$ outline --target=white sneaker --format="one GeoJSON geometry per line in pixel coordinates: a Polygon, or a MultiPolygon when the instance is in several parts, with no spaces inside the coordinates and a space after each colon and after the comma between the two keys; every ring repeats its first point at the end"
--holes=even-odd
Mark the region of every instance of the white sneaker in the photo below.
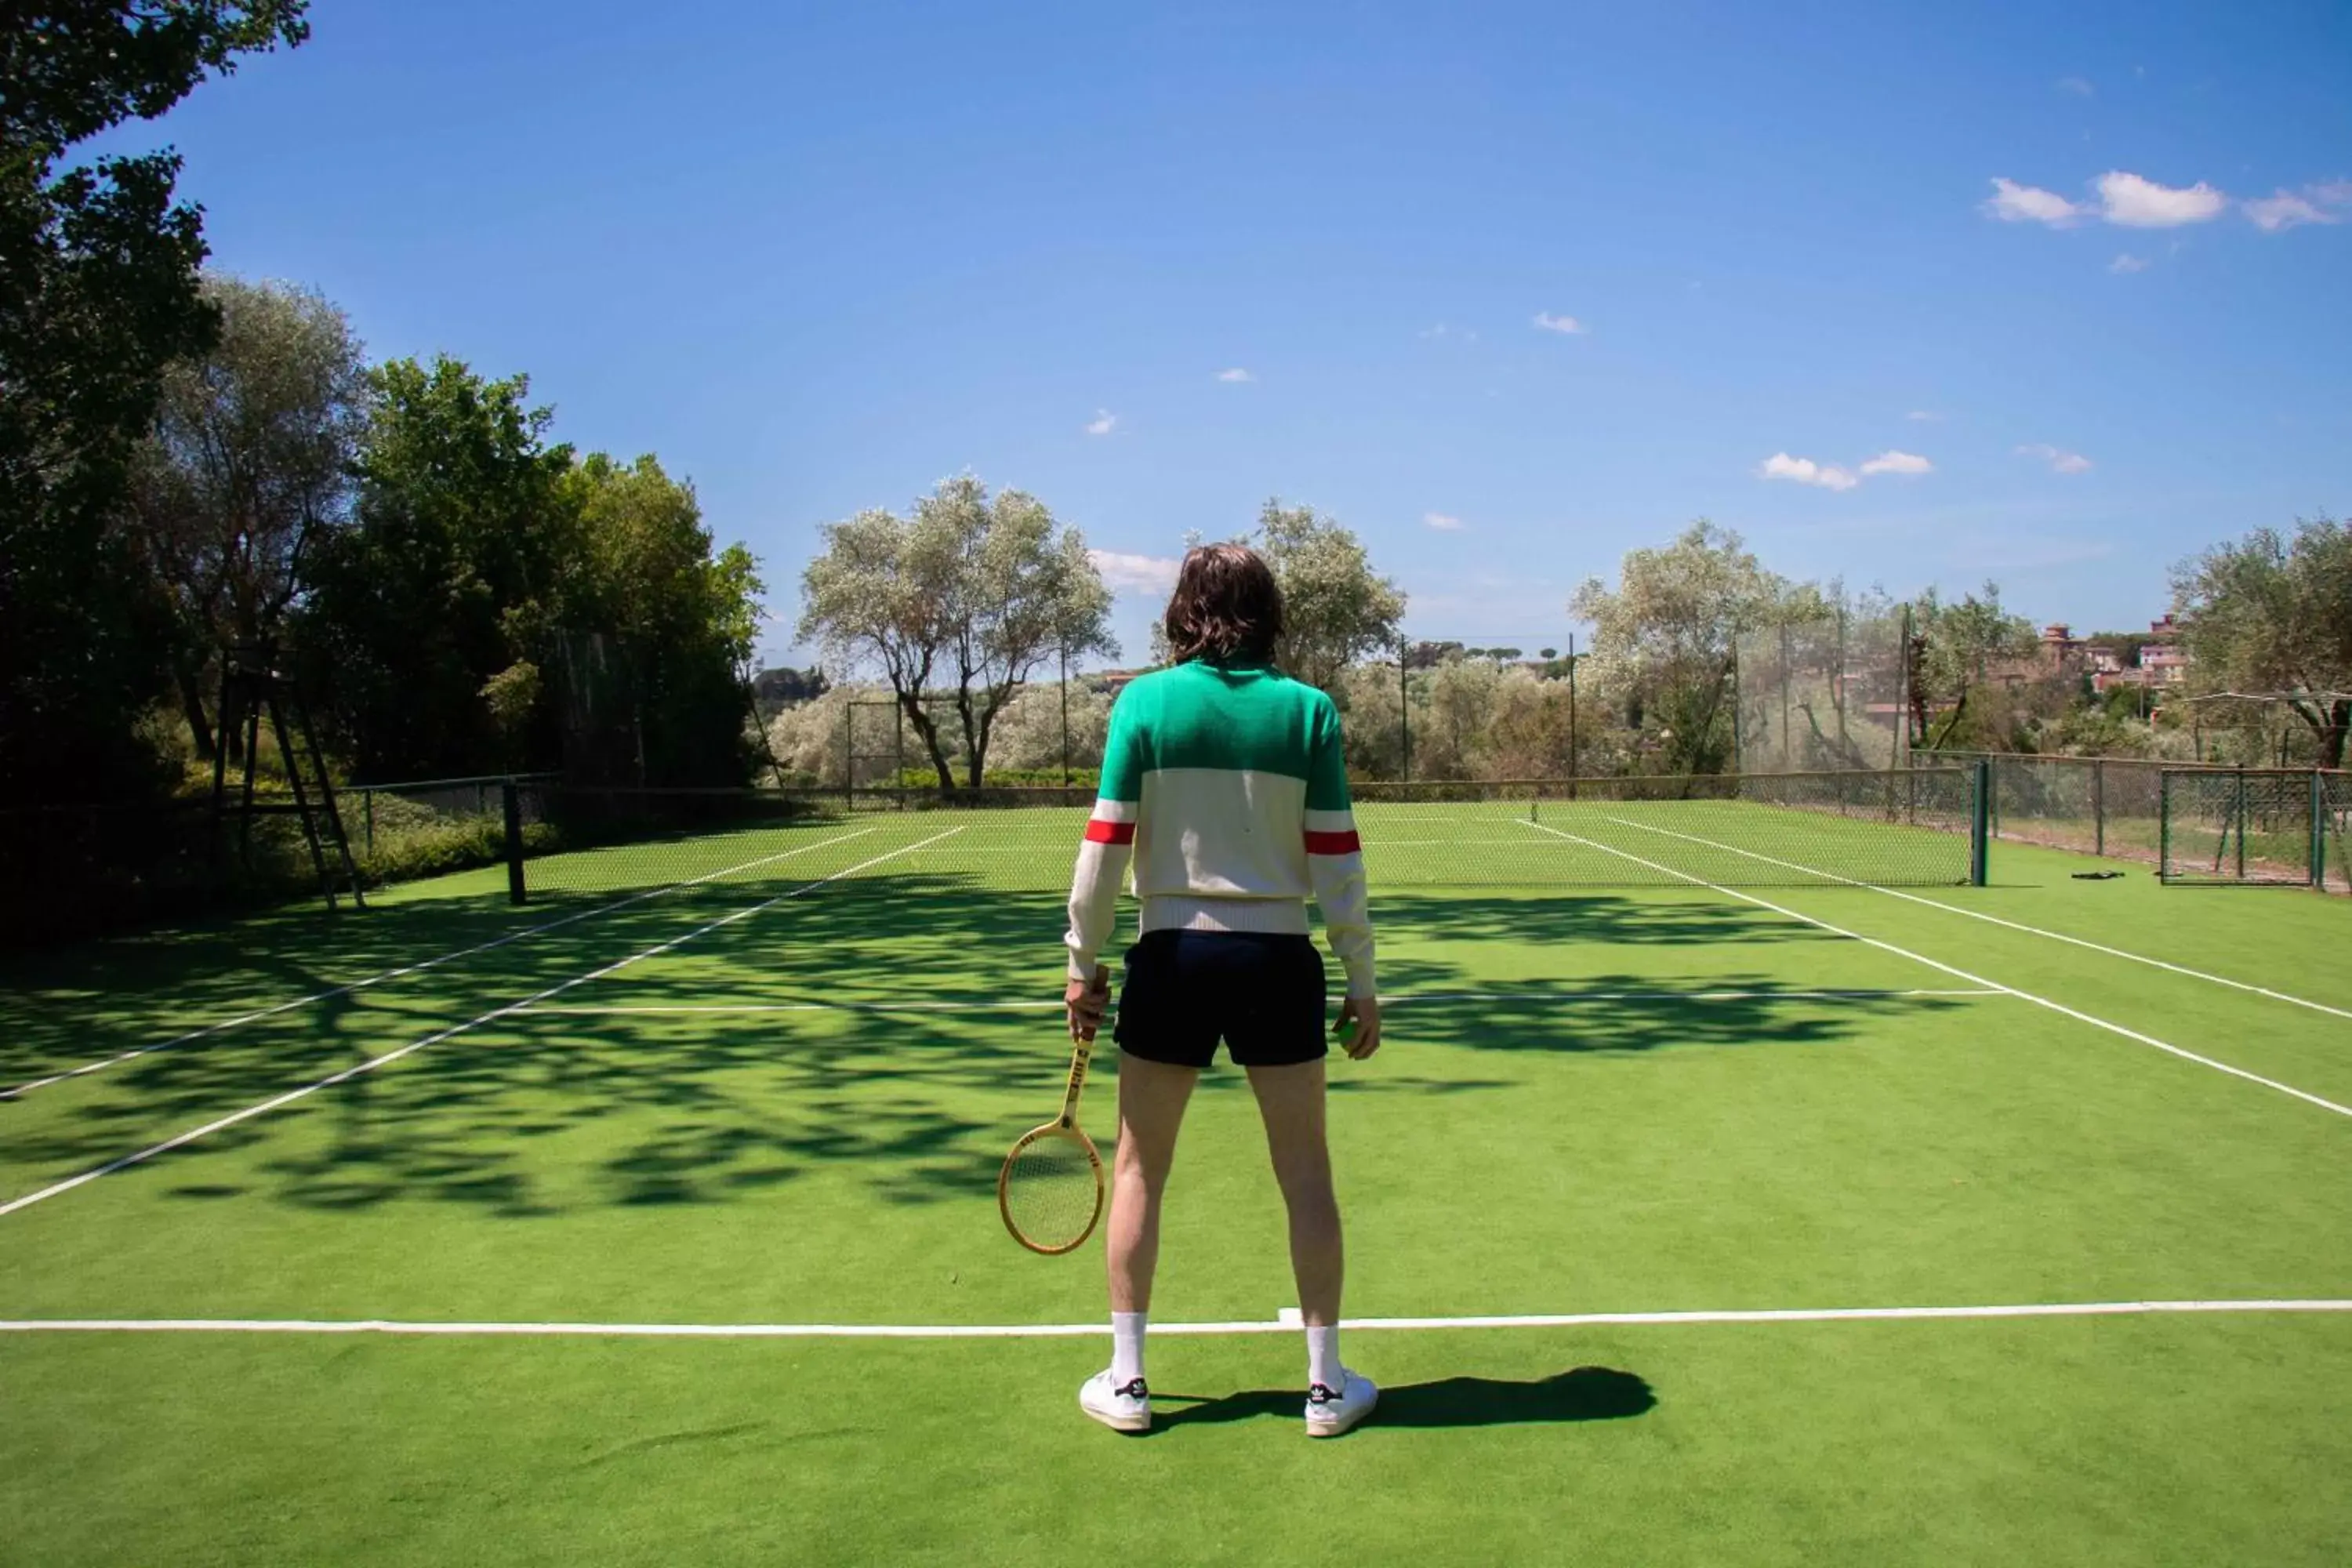
{"type": "Polygon", "coordinates": [[[1122,1385],[1114,1385],[1111,1373],[1108,1369],[1088,1379],[1079,1389],[1078,1404],[1086,1415],[1116,1431],[1136,1433],[1147,1432],[1151,1426],[1151,1414],[1146,1381],[1139,1376],[1122,1385]]]}
{"type": "Polygon", "coordinates": [[[1371,1381],[1343,1368],[1341,1390],[1335,1391],[1320,1384],[1310,1385],[1305,1410],[1307,1435],[1311,1437],[1330,1437],[1346,1433],[1371,1415],[1378,1403],[1379,1390],[1371,1381]]]}

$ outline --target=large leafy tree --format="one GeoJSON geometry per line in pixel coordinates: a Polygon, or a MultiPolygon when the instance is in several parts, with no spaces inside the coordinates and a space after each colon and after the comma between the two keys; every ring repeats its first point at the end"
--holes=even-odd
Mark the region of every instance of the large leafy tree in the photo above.
{"type": "Polygon", "coordinates": [[[1703,519],[1695,521],[1668,546],[1628,552],[1614,589],[1595,577],[1580,585],[1570,602],[1569,613],[1591,624],[1603,686],[1621,692],[1629,712],[1654,719],[1663,744],[1661,763],[1668,773],[1720,773],[1734,758],[1733,677],[1739,637],[1784,615],[1792,590],[1785,581],[1763,567],[1738,534],[1703,519]]]}
{"type": "Polygon", "coordinates": [[[571,448],[546,441],[551,410],[530,405],[525,378],[489,381],[446,355],[428,365],[397,359],[371,373],[374,411],[358,463],[353,520],[318,540],[302,622],[306,670],[361,773],[375,778],[474,773],[492,764],[549,762],[558,748],[540,664],[583,549],[561,487],[572,466],[571,448]]]}
{"type": "Polygon", "coordinates": [[[2221,544],[2175,569],[2175,603],[2197,682],[2208,689],[2283,700],[2312,732],[2323,767],[2341,768],[2352,726],[2352,526],[2324,517],[2299,523],[2292,536],[2272,528],[2259,528],[2241,540],[2221,544]]]}
{"type": "Polygon", "coordinates": [[[845,668],[875,668],[887,680],[907,724],[921,741],[944,791],[957,787],[940,719],[929,700],[939,682],[961,734],[968,785],[982,784],[994,724],[1016,691],[1046,660],[1118,652],[1108,628],[1109,595],[1076,528],[1058,524],[1044,503],[1019,489],[991,494],[978,479],[965,476],[943,481],[903,517],[875,509],[824,529],[825,550],[803,572],[799,636],[845,668]]]}
{"type": "Polygon", "coordinates": [[[174,634],[169,603],[123,514],[131,455],[154,415],[163,367],[209,346],[218,325],[197,284],[205,251],[198,210],[173,198],[179,159],[167,150],[59,168],[73,145],[129,119],[158,117],[209,74],[229,72],[239,54],[304,39],[302,0],[31,0],[0,11],[0,799],[28,799],[68,779],[76,794],[123,794],[159,775],[133,725],[162,688],[174,634]]]}
{"type": "Polygon", "coordinates": [[[307,584],[307,555],[315,542],[346,517],[353,466],[365,426],[368,385],[360,349],[341,312],[313,290],[216,276],[206,279],[205,297],[220,312],[220,338],[210,351],[166,368],[155,428],[133,465],[134,510],[144,546],[176,603],[186,644],[174,669],[185,717],[201,756],[212,752],[204,675],[207,658],[226,645],[275,647],[288,609],[307,584]]]}
{"type": "Polygon", "coordinates": [[[1338,689],[1346,668],[1370,653],[1397,647],[1406,597],[1392,581],[1375,573],[1365,549],[1353,531],[1309,506],[1284,507],[1277,498],[1265,502],[1254,542],[1265,558],[1282,590],[1286,630],[1276,658],[1287,672],[1327,691],[1338,689]]]}
{"type": "Polygon", "coordinates": [[[1948,603],[1930,586],[1912,601],[1911,689],[1907,698],[1913,744],[1935,749],[1951,741],[1993,679],[2002,669],[2032,660],[2039,650],[2033,625],[2002,607],[1999,586],[1989,580],[1980,590],[1948,603]]]}
{"type": "Polygon", "coordinates": [[[739,544],[716,552],[692,486],[669,476],[651,455],[626,465],[595,453],[563,478],[560,499],[573,515],[581,555],[566,576],[560,613],[567,629],[591,628],[615,640],[626,666],[646,782],[663,784],[738,784],[745,774],[747,736],[755,731],[751,687],[762,589],[751,554],[739,544]]]}

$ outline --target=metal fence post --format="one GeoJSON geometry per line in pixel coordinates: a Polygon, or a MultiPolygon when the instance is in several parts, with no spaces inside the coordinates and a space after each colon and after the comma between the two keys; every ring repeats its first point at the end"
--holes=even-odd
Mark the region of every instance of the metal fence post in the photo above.
{"type": "Polygon", "coordinates": [[[1576,650],[1575,635],[1571,632],[1568,637],[1568,680],[1570,743],[1568,799],[1577,799],[1577,780],[1580,774],[1580,758],[1579,734],[1579,702],[1577,679],[1578,654],[1576,650]]]}
{"type": "Polygon", "coordinates": [[[2246,774],[2242,767],[2235,775],[2235,798],[2237,835],[2236,877],[2242,884],[2245,879],[2247,805],[2246,774]]]}
{"type": "Polygon", "coordinates": [[[523,860],[523,837],[519,789],[513,778],[507,778],[501,785],[504,845],[510,902],[519,906],[528,901],[523,860]]]}
{"type": "Polygon", "coordinates": [[[2107,765],[2105,759],[2096,759],[2091,764],[2091,852],[2095,856],[2105,856],[2107,851],[2107,765]]]}
{"type": "Polygon", "coordinates": [[[1985,887],[1989,880],[1990,799],[1991,785],[1991,765],[1989,760],[1980,758],[1975,763],[1973,773],[1974,797],[1972,813],[1970,880],[1971,886],[1985,887]]]}
{"type": "Polygon", "coordinates": [[[2309,865],[2311,886],[2324,890],[2326,886],[2326,856],[2327,801],[2324,774],[2315,767],[2309,780],[2309,813],[2310,831],[2309,865]]]}
{"type": "Polygon", "coordinates": [[[1400,782],[1410,783],[1411,773],[1410,698],[1409,682],[1409,645],[1401,640],[1398,650],[1400,668],[1400,717],[1401,759],[1400,782]]]}

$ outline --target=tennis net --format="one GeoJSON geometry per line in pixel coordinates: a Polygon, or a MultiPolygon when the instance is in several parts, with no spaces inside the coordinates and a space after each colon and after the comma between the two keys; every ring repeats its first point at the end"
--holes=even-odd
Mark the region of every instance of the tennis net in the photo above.
{"type": "MultiPolygon", "coordinates": [[[[1873,885],[1932,887],[1982,880],[1984,836],[1976,769],[1912,768],[1894,771],[1357,785],[1356,815],[1374,892],[1383,888],[1873,885]]],[[[607,789],[520,784],[510,850],[516,887],[533,897],[877,877],[929,881],[941,891],[1066,892],[1092,792],[1047,788],[966,791],[863,790],[807,794],[754,791],[607,789]]]]}

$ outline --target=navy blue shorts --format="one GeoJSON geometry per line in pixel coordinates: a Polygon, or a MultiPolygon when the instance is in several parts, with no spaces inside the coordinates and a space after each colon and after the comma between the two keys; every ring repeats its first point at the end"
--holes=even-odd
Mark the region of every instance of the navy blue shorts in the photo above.
{"type": "Polygon", "coordinates": [[[1321,955],[1307,935],[1187,931],[1149,931],[1129,952],[1114,1038],[1124,1054],[1171,1065],[1202,1068],[1210,1065],[1221,1038],[1232,1061],[1240,1066],[1286,1066],[1321,1058],[1327,1054],[1325,970],[1321,955]]]}

